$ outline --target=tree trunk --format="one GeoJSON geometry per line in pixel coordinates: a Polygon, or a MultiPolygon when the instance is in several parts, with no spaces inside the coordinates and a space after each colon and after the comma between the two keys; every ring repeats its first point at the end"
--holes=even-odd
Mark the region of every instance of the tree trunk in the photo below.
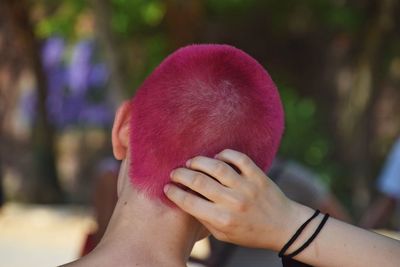
{"type": "Polygon", "coordinates": [[[7,159],[5,156],[10,151],[5,146],[7,143],[6,138],[6,120],[8,112],[13,108],[11,103],[15,101],[16,95],[16,79],[17,81],[21,71],[21,66],[19,58],[18,47],[13,40],[13,35],[12,28],[10,25],[10,20],[8,14],[9,9],[5,2],[0,2],[0,40],[2,40],[0,43],[0,149],[0,207],[2,202],[3,204],[5,194],[3,186],[4,169],[7,159]]]}
{"type": "Polygon", "coordinates": [[[199,41],[199,34],[203,26],[204,6],[204,1],[200,0],[165,0],[166,5],[167,9],[166,16],[166,22],[169,44],[172,51],[182,46],[194,43],[199,41]]]}
{"type": "Polygon", "coordinates": [[[64,199],[61,187],[59,183],[56,168],[56,159],[54,143],[54,130],[48,119],[48,114],[46,106],[47,92],[47,80],[43,68],[41,60],[41,51],[39,43],[34,34],[33,26],[30,20],[29,7],[25,0],[16,1],[10,0],[4,0],[4,5],[8,10],[4,13],[8,13],[10,18],[13,29],[16,33],[17,38],[19,38],[24,52],[21,56],[26,58],[29,65],[32,69],[35,78],[38,95],[38,106],[37,123],[34,128],[32,137],[34,150],[34,158],[36,169],[36,173],[31,178],[32,186],[30,194],[27,198],[34,202],[43,203],[49,203],[60,202],[64,199]]]}
{"type": "Polygon", "coordinates": [[[375,67],[380,65],[382,53],[382,46],[392,24],[395,0],[380,0],[375,2],[379,12],[374,11],[375,16],[366,25],[366,33],[363,39],[353,68],[349,68],[348,76],[350,81],[347,86],[337,87],[338,102],[336,110],[337,122],[337,132],[341,141],[341,153],[347,160],[352,170],[353,200],[354,208],[359,211],[364,210],[369,200],[368,178],[371,176],[371,155],[370,148],[372,111],[379,82],[374,71],[380,71],[375,67]]]}

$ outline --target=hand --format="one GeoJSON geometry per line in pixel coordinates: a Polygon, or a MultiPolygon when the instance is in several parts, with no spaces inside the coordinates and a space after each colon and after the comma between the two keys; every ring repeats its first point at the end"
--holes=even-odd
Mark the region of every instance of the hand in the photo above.
{"type": "Polygon", "coordinates": [[[164,190],[167,197],[179,207],[196,218],[218,239],[240,245],[278,250],[287,242],[296,229],[306,219],[298,214],[298,204],[289,200],[279,189],[249,157],[242,153],[227,149],[216,155],[214,159],[201,156],[195,157],[187,162],[187,168],[178,168],[171,173],[171,178],[173,182],[181,184],[200,194],[203,198],[171,184],[167,185],[164,190]],[[235,166],[241,173],[236,172],[229,164],[235,166]]]}

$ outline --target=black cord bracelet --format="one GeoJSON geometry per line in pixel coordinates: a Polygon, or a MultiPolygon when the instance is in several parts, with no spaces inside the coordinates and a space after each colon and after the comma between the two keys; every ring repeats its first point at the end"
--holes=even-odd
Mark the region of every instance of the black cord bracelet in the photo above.
{"type": "Polygon", "coordinates": [[[304,222],[292,237],[284,246],[279,253],[279,257],[283,257],[288,248],[293,244],[295,240],[299,237],[302,232],[306,227],[313,219],[319,215],[320,211],[318,210],[316,210],[314,214],[305,222],[304,222]]]}
{"type": "Polygon", "coordinates": [[[295,251],[285,257],[289,258],[292,258],[297,255],[310,245],[320,232],[328,219],[330,215],[327,212],[323,218],[321,222],[314,233],[313,234],[302,246],[295,251]]]}

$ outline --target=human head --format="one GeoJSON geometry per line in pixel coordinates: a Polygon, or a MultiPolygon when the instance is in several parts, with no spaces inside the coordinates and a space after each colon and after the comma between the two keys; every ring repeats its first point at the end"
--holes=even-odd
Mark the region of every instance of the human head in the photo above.
{"type": "Polygon", "coordinates": [[[129,173],[132,184],[150,197],[168,202],[163,192],[164,185],[170,181],[169,173],[174,169],[183,166],[188,159],[198,155],[213,156],[225,148],[241,151],[250,156],[261,169],[268,170],[278,148],[283,130],[283,110],[276,87],[265,69],[254,59],[239,49],[226,45],[191,45],[178,50],[165,59],[150,75],[139,88],[135,96],[125,107],[129,112],[129,132],[129,146],[130,168],[129,173]]]}

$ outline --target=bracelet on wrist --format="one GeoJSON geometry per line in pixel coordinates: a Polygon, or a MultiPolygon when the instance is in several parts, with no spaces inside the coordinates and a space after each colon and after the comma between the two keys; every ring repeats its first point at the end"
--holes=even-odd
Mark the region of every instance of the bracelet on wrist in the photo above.
{"type": "Polygon", "coordinates": [[[293,252],[287,255],[285,255],[286,252],[289,248],[297,239],[301,234],[310,222],[314,219],[320,214],[320,210],[316,210],[312,216],[305,222],[304,222],[290,239],[283,247],[279,253],[279,257],[285,257],[285,259],[290,259],[294,257],[300,253],[310,245],[314,240],[320,232],[328,219],[330,215],[328,213],[324,215],[324,216],[314,233],[311,236],[304,244],[293,252]]]}
{"type": "Polygon", "coordinates": [[[317,209],[314,213],[308,220],[304,222],[290,239],[283,247],[279,253],[279,257],[281,257],[285,254],[288,249],[295,241],[300,235],[307,226],[313,219],[319,215],[320,212],[321,211],[317,209]]]}

